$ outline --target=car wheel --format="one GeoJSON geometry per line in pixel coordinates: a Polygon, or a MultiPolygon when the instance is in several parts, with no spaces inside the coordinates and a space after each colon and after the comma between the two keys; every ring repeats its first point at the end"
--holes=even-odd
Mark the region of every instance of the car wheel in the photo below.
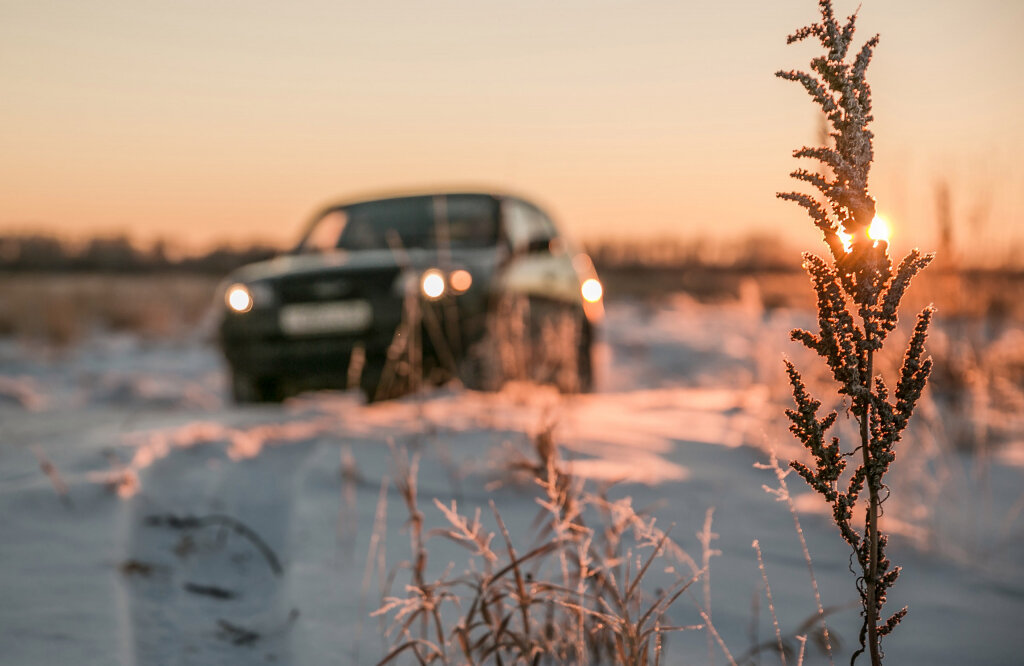
{"type": "Polygon", "coordinates": [[[411,391],[408,378],[403,376],[399,376],[385,359],[374,362],[367,362],[360,376],[359,385],[366,399],[367,404],[401,397],[411,391]]]}
{"type": "Polygon", "coordinates": [[[593,389],[592,333],[590,326],[582,312],[568,306],[562,306],[556,310],[549,320],[543,324],[550,331],[555,331],[554,337],[540,338],[541,359],[547,358],[543,361],[547,369],[547,383],[553,384],[563,393],[590,393],[593,389]]]}
{"type": "Polygon", "coordinates": [[[468,356],[463,381],[468,388],[500,387],[504,381],[519,379],[554,386],[564,393],[590,392],[593,388],[592,331],[581,310],[569,304],[540,298],[509,298],[503,300],[495,310],[486,353],[468,356]]]}
{"type": "Polygon", "coordinates": [[[471,390],[492,392],[500,390],[504,382],[504,376],[502,372],[497,343],[491,335],[487,335],[471,347],[460,361],[458,367],[458,373],[460,381],[465,388],[471,390]]]}
{"type": "Polygon", "coordinates": [[[594,389],[593,360],[593,346],[592,329],[585,320],[580,327],[577,342],[575,365],[575,383],[574,392],[585,393],[591,393],[594,389]]]}
{"type": "Polygon", "coordinates": [[[531,304],[531,351],[528,357],[532,360],[531,375],[536,382],[553,385],[563,393],[587,393],[593,390],[592,332],[582,311],[570,305],[542,302],[539,309],[536,304],[531,304]]]}
{"type": "Polygon", "coordinates": [[[529,379],[530,356],[532,347],[529,316],[530,308],[528,301],[522,297],[506,295],[495,300],[486,317],[485,333],[468,348],[458,363],[459,378],[464,387],[471,390],[492,392],[501,390],[507,381],[529,379]]]}
{"type": "Polygon", "coordinates": [[[236,404],[274,403],[280,402],[285,398],[280,379],[273,377],[255,377],[232,369],[231,374],[231,397],[236,404]]]}
{"type": "Polygon", "coordinates": [[[365,397],[368,404],[384,398],[381,393],[382,365],[378,363],[367,363],[359,377],[359,386],[365,397]]]}

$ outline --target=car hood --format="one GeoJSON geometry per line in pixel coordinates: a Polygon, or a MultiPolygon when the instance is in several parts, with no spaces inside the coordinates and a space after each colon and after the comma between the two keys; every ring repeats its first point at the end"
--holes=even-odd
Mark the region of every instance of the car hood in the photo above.
{"type": "Polygon", "coordinates": [[[398,253],[387,250],[339,251],[329,253],[285,255],[269,260],[247,265],[230,274],[230,280],[249,283],[253,282],[274,281],[280,278],[340,272],[347,273],[357,273],[361,270],[376,270],[390,268],[408,268],[423,270],[434,266],[449,265],[454,268],[463,267],[474,273],[488,275],[494,271],[498,261],[498,254],[493,248],[478,249],[452,250],[443,257],[435,250],[411,249],[398,253]]]}

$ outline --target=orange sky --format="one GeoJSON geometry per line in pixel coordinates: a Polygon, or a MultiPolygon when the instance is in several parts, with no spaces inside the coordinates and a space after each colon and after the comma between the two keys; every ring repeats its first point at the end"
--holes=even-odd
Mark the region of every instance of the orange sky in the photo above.
{"type": "MultiPolygon", "coordinates": [[[[287,243],[319,203],[372,190],[455,184],[491,184],[532,196],[550,208],[576,237],[768,233],[811,242],[810,223],[795,206],[774,199],[775,191],[789,188],[790,150],[816,137],[816,110],[801,89],[772,77],[775,69],[805,66],[815,47],[785,45],[785,35],[817,18],[814,0],[706,2],[622,0],[460,0],[345,2],[194,1],[0,2],[0,231],[48,231],[76,236],[127,231],[141,241],[167,236],[186,245],[256,238],[287,243]]],[[[1024,150],[1023,1],[863,0],[858,38],[883,34],[870,73],[876,104],[876,162],[871,187],[900,237],[928,246],[934,242],[935,182],[949,181],[961,238],[976,235],[982,245],[1005,247],[1008,240],[1024,240],[1024,150]]],[[[836,11],[845,16],[858,4],[841,0],[836,11]]]]}

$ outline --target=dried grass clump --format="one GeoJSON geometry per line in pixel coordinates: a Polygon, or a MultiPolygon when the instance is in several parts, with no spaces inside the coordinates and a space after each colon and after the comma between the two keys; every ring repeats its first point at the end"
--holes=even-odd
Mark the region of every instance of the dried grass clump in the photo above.
{"type": "Polygon", "coordinates": [[[407,507],[412,558],[398,566],[409,574],[404,596],[387,594],[375,615],[390,618],[388,634],[391,648],[380,663],[390,663],[402,655],[413,657],[417,663],[514,664],[610,662],[625,664],[658,664],[663,658],[667,633],[704,626],[676,626],[667,615],[670,607],[704,572],[650,518],[632,508],[630,499],[611,501],[606,492],[590,493],[562,465],[549,428],[535,438],[536,461],[521,460],[521,469],[531,473],[540,492],[537,536],[531,544],[519,548],[494,503],[489,503],[496,530],[486,527],[478,507],[471,516],[461,513],[454,501],[449,505],[433,501],[446,525],[425,531],[425,516],[418,506],[415,459],[408,463],[397,485],[407,507]],[[463,573],[453,574],[454,563],[437,579],[427,578],[428,541],[437,538],[448,539],[469,551],[469,564],[463,573]],[[642,586],[656,562],[669,559],[688,563],[693,573],[652,594],[642,586]]]}
{"type": "Polygon", "coordinates": [[[882,663],[881,638],[893,631],[907,612],[906,607],[884,620],[880,620],[887,593],[901,572],[886,556],[887,536],[878,529],[882,503],[890,492],[883,479],[895,457],[896,447],[925,386],[933,362],[925,356],[924,345],[933,310],[929,305],[920,313],[900,370],[893,401],[883,377],[875,374],[874,357],[896,325],[900,302],[913,277],[933,259],[913,249],[894,270],[885,240],[872,240],[867,233],[875,214],[875,202],[868,191],[868,174],[873,159],[870,88],[864,76],[879,37],[871,37],[849,62],[856,15],[840,26],[829,0],[819,0],[822,21],[800,29],[788,38],[789,44],[812,37],[818,39],[827,53],[810,61],[812,72],[779,71],[777,77],[800,83],[822,109],[831,128],[829,136],[833,145],[800,148],[793,156],[818,160],[822,168],[818,173],[799,168],[790,175],[816,188],[824,199],[796,192],[778,194],[804,207],[831,251],[832,262],[808,253],[803,256],[817,295],[818,333],[794,329],[792,338],[819,354],[829,367],[840,398],[850,400],[850,409],[860,428],[857,447],[844,452],[837,437],[826,435],[837,419],[835,410],[818,419],[821,403],[809,395],[799,372],[788,360],[786,366],[797,409],[787,411],[792,431],[813,457],[813,468],[795,460],[791,467],[832,506],[833,520],[852,549],[859,569],[857,584],[864,620],[860,636],[861,646],[852,659],[868,650],[873,666],[882,663]],[[862,506],[865,513],[863,532],[853,525],[853,511],[862,506]],[[845,474],[848,461],[860,450],[861,461],[849,475],[845,474]]]}
{"type": "Polygon", "coordinates": [[[131,332],[154,338],[182,335],[198,326],[209,308],[216,281],[211,277],[192,275],[156,275],[54,274],[10,273],[0,275],[4,288],[4,298],[0,299],[0,335],[8,335],[32,342],[61,347],[76,343],[95,332],[131,332]]]}

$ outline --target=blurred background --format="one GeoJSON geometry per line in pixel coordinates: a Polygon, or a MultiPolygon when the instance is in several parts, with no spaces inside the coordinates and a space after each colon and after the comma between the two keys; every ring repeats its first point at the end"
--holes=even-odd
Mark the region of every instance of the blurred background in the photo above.
{"type": "MultiPolygon", "coordinates": [[[[704,302],[754,301],[765,310],[813,305],[799,263],[802,249],[823,250],[815,229],[797,208],[774,197],[791,188],[792,149],[821,141],[822,121],[802,90],[772,76],[777,68],[802,68],[816,51],[814,44],[786,45],[783,36],[818,17],[811,1],[682,3],[671,0],[484,3],[461,0],[362,3],[184,2],[165,4],[111,1],[88,4],[0,2],[0,334],[24,344],[58,348],[107,331],[173,338],[201,333],[218,281],[233,268],[290,247],[308,217],[325,201],[409,188],[480,187],[521,192],[545,205],[594,258],[610,300],[659,301],[682,291],[704,302]]],[[[951,339],[937,378],[959,388],[995,386],[984,361],[990,343],[1020,326],[1024,261],[1023,77],[1024,47],[1016,34],[1024,24],[1024,5],[1010,0],[984,0],[969,7],[949,0],[867,4],[860,9],[860,40],[883,33],[870,73],[875,99],[876,162],[870,181],[897,257],[913,245],[938,252],[939,260],[910,294],[915,306],[935,300],[951,339]]],[[[858,7],[845,1],[836,8],[844,16],[858,7]]],[[[1013,374],[999,386],[1017,386],[1021,378],[1013,374]]]]}
{"type": "MultiPolygon", "coordinates": [[[[787,47],[783,36],[817,18],[813,1],[681,3],[670,0],[482,3],[467,0],[351,2],[210,2],[138,3],[125,1],[24,3],[0,1],[0,118],[0,231],[4,236],[45,235],[80,244],[96,237],[121,238],[174,259],[225,244],[287,246],[312,210],[327,199],[411,186],[478,184],[521,191],[545,204],[577,238],[588,243],[663,238],[736,242],[755,234],[807,246],[816,241],[811,225],[773,193],[791,188],[792,149],[818,141],[819,119],[803,91],[772,76],[777,69],[802,68],[817,51],[813,43],[787,47]]],[[[1018,261],[1021,234],[1024,82],[1017,71],[1024,55],[1017,33],[1024,23],[1024,6],[1012,0],[983,0],[970,6],[949,0],[866,3],[860,11],[859,41],[883,33],[870,73],[876,104],[876,161],[871,184],[881,212],[895,227],[895,246],[952,244],[957,256],[985,262],[1018,261]]],[[[837,3],[841,15],[855,11],[859,3],[837,3]]]]}

